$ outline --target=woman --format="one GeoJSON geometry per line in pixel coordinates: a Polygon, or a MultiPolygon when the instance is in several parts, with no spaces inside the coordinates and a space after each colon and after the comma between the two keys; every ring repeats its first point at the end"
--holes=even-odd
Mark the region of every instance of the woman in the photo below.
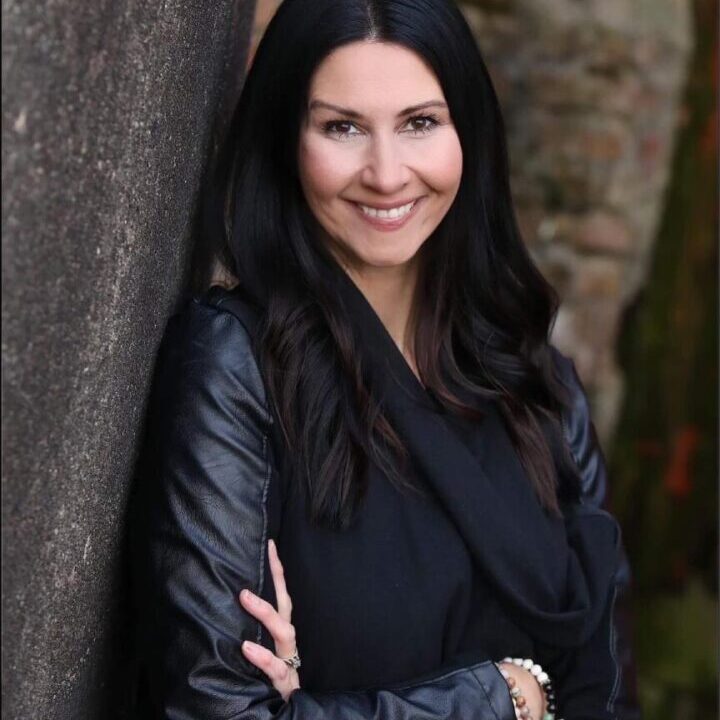
{"type": "Polygon", "coordinates": [[[603,463],[574,366],[547,342],[558,300],[531,261],[517,230],[510,196],[503,124],[494,91],[470,31],[456,7],[448,0],[286,0],[267,29],[242,93],[206,204],[209,236],[222,239],[219,256],[235,283],[231,290],[216,285],[172,318],[166,332],[151,401],[145,463],[134,531],[137,599],[148,717],[189,718],[515,718],[612,718],[619,687],[612,616],[621,552],[617,524],[600,508],[605,484],[603,463]]]}

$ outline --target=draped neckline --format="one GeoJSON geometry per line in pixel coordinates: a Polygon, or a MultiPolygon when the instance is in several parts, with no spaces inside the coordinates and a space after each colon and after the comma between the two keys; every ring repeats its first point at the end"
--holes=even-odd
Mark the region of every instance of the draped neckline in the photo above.
{"type": "Polygon", "coordinates": [[[568,509],[563,518],[552,517],[541,508],[494,402],[480,403],[485,419],[469,429],[473,447],[464,442],[439,402],[425,389],[366,297],[345,271],[337,266],[333,282],[357,335],[363,371],[394,429],[399,433],[417,468],[461,535],[479,571],[492,583],[518,623],[536,641],[559,647],[575,647],[587,641],[597,626],[606,604],[619,555],[619,530],[613,517],[598,508],[578,505],[568,509]]]}

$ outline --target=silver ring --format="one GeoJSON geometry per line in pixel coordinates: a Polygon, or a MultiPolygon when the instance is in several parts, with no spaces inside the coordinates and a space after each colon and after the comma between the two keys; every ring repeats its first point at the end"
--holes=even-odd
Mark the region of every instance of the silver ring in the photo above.
{"type": "Polygon", "coordinates": [[[291,668],[297,670],[301,665],[301,660],[298,651],[297,646],[294,653],[290,658],[279,658],[286,664],[291,668]]]}

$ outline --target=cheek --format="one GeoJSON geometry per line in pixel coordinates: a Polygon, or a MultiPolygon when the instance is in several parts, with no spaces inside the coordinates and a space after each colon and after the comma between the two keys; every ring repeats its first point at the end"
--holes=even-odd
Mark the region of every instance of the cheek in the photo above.
{"type": "Polygon", "coordinates": [[[426,148],[423,163],[425,170],[424,175],[430,185],[437,191],[455,194],[461,181],[463,164],[462,150],[456,132],[445,134],[426,148]]]}
{"type": "Polygon", "coordinates": [[[340,152],[322,140],[309,140],[301,143],[299,155],[299,166],[303,187],[308,198],[313,197],[320,201],[330,200],[346,186],[352,176],[353,168],[347,157],[347,153],[340,152]]]}

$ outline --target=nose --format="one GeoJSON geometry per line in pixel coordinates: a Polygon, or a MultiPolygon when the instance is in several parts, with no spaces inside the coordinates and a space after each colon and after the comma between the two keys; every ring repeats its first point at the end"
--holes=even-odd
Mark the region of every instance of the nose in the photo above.
{"type": "Polygon", "coordinates": [[[405,161],[402,150],[394,137],[382,136],[377,136],[369,146],[368,157],[361,176],[361,182],[368,188],[380,194],[396,194],[406,186],[410,179],[410,171],[405,161]]]}

